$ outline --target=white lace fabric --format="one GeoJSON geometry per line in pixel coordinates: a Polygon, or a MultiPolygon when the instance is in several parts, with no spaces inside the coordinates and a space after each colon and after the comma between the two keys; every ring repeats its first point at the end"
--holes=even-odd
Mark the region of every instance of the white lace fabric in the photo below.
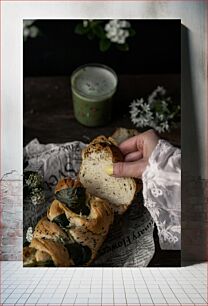
{"type": "Polygon", "coordinates": [[[165,140],[160,140],[149,158],[149,163],[142,176],[143,184],[143,190],[144,204],[149,211],[157,227],[158,231],[159,241],[161,249],[172,250],[181,250],[181,150],[175,147],[165,140]]]}

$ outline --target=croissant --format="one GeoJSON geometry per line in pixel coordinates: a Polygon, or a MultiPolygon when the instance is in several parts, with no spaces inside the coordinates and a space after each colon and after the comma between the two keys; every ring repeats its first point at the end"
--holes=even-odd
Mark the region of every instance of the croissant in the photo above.
{"type": "Polygon", "coordinates": [[[23,255],[24,266],[89,266],[96,256],[99,249],[106,237],[110,227],[113,222],[113,212],[108,202],[89,194],[78,180],[74,180],[67,178],[59,181],[55,189],[55,199],[48,209],[47,216],[42,217],[36,226],[30,245],[24,248],[23,255]]]}

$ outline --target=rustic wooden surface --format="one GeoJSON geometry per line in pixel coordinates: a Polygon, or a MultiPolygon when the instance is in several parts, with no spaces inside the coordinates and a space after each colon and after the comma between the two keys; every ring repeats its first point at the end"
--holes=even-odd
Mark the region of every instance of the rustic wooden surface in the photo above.
{"type": "MultiPolygon", "coordinates": [[[[131,122],[129,115],[129,105],[133,99],[147,96],[159,85],[164,86],[167,90],[169,95],[176,101],[180,101],[180,75],[120,75],[118,89],[114,99],[114,103],[112,121],[107,125],[102,127],[90,128],[83,126],[77,122],[74,116],[70,85],[70,77],[49,77],[27,78],[24,81],[24,138],[24,145],[36,137],[42,143],[62,143],[75,140],[82,141],[86,143],[95,137],[102,134],[109,136],[114,132],[117,127],[135,128],[131,122]]],[[[148,266],[180,266],[180,251],[164,251],[160,249],[156,229],[154,234],[156,247],[155,255],[148,266]]],[[[170,141],[171,143],[180,147],[180,127],[168,133],[162,134],[161,137],[170,141]]]]}
{"type": "MultiPolygon", "coordinates": [[[[38,138],[40,142],[45,143],[53,142],[58,143],[76,140],[87,142],[91,139],[100,134],[111,135],[117,127],[135,128],[130,120],[129,113],[129,105],[133,99],[147,96],[151,91],[155,89],[157,85],[164,85],[168,92],[176,101],[180,101],[180,77],[177,75],[150,75],[136,76],[124,75],[119,77],[119,84],[117,93],[114,100],[113,115],[112,121],[106,126],[93,128],[85,127],[78,123],[74,117],[70,86],[70,77],[52,77],[28,78],[24,80],[24,145],[34,138],[38,138]]],[[[180,129],[176,129],[170,133],[167,133],[161,136],[167,139],[176,145],[180,145],[180,129]]]]}

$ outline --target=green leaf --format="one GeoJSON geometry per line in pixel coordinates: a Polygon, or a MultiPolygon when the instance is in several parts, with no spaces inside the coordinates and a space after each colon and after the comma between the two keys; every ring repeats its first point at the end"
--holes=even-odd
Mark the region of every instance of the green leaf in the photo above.
{"type": "Polygon", "coordinates": [[[156,112],[161,113],[159,114],[163,113],[163,109],[162,106],[159,101],[155,103],[154,107],[156,112]]]}
{"type": "Polygon", "coordinates": [[[83,24],[80,23],[76,25],[75,29],[75,33],[80,35],[84,35],[84,34],[88,33],[89,30],[88,27],[84,27],[83,24]]]}
{"type": "Polygon", "coordinates": [[[97,24],[97,25],[105,22],[103,21],[105,20],[93,20],[93,24],[97,24]]]}
{"type": "Polygon", "coordinates": [[[129,34],[131,38],[132,37],[136,35],[136,31],[134,29],[130,28],[129,30],[129,34]]]}
{"type": "Polygon", "coordinates": [[[101,39],[99,43],[99,45],[100,51],[104,52],[108,50],[110,48],[111,44],[111,42],[107,39],[101,39]]]}
{"type": "Polygon", "coordinates": [[[105,32],[101,25],[97,25],[92,28],[92,29],[95,35],[100,38],[103,39],[105,38],[105,32]]]}
{"type": "Polygon", "coordinates": [[[126,42],[125,44],[117,44],[117,48],[121,51],[125,51],[123,52],[129,51],[129,46],[126,42]]]}
{"type": "Polygon", "coordinates": [[[91,31],[89,31],[88,35],[87,33],[87,37],[89,40],[93,40],[95,36],[93,32],[91,31]]]}

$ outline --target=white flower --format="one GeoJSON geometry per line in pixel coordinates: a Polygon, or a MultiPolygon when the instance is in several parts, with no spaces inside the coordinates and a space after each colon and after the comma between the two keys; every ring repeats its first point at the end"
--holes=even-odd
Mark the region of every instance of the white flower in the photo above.
{"type": "Polygon", "coordinates": [[[119,30],[118,36],[117,43],[121,44],[125,43],[126,38],[129,36],[129,32],[126,30],[119,30]]]}
{"type": "Polygon", "coordinates": [[[167,121],[161,123],[161,127],[164,131],[167,130],[168,132],[169,128],[169,125],[167,121]]]}
{"type": "Polygon", "coordinates": [[[23,20],[23,26],[24,28],[32,25],[35,21],[36,20],[23,20]]]}
{"type": "Polygon", "coordinates": [[[28,227],[26,234],[26,240],[29,242],[31,242],[33,237],[33,231],[32,227],[28,227]]]}
{"type": "Polygon", "coordinates": [[[119,20],[115,19],[114,20],[110,20],[109,23],[111,27],[115,27],[119,28],[119,20]]]}
{"type": "Polygon", "coordinates": [[[161,86],[157,86],[157,87],[153,92],[153,94],[158,95],[159,93],[162,97],[163,96],[167,93],[166,92],[165,88],[161,86]]]}
{"type": "Polygon", "coordinates": [[[119,22],[118,22],[120,27],[123,28],[130,28],[131,26],[130,22],[129,22],[125,20],[119,20],[119,22]]]}
{"type": "Polygon", "coordinates": [[[117,28],[117,36],[120,37],[124,37],[125,35],[125,30],[119,28],[118,30],[117,28]]]}
{"type": "Polygon", "coordinates": [[[155,130],[156,130],[160,133],[167,131],[169,131],[169,125],[167,121],[163,122],[161,122],[160,125],[156,125],[154,126],[155,130]]]}
{"type": "Polygon", "coordinates": [[[120,44],[124,44],[125,42],[125,37],[121,37],[117,39],[117,43],[120,44]]]}
{"type": "Polygon", "coordinates": [[[162,121],[164,119],[164,115],[160,113],[156,112],[156,119],[159,119],[157,120],[162,121]]]}
{"type": "Polygon", "coordinates": [[[161,103],[164,108],[167,108],[168,105],[166,101],[162,100],[161,103]]]}
{"type": "Polygon", "coordinates": [[[151,125],[153,118],[153,114],[150,108],[149,104],[144,102],[143,98],[134,100],[133,101],[130,105],[131,111],[130,109],[131,118],[132,122],[138,127],[140,127],[151,126],[151,125]]]}
{"type": "Polygon", "coordinates": [[[30,26],[30,37],[34,38],[38,35],[39,31],[39,30],[36,26],[32,26],[31,28],[30,26]]]}
{"type": "Polygon", "coordinates": [[[150,105],[146,103],[145,102],[142,106],[143,111],[148,112],[150,111],[150,105]]]}
{"type": "Polygon", "coordinates": [[[133,100],[130,106],[130,111],[131,121],[138,127],[147,127],[145,126],[151,127],[160,133],[167,131],[169,131],[171,127],[174,127],[174,119],[176,118],[178,110],[178,106],[176,106],[170,114],[170,106],[173,107],[172,101],[170,97],[166,97],[166,92],[165,87],[159,86],[149,95],[147,103],[143,98],[133,100]]]}
{"type": "Polygon", "coordinates": [[[113,27],[111,26],[110,22],[106,24],[104,28],[106,32],[110,32],[113,27]]]}
{"type": "Polygon", "coordinates": [[[142,106],[144,102],[144,99],[142,98],[140,99],[133,100],[133,101],[130,105],[130,107],[135,107],[142,106]]]}
{"type": "Polygon", "coordinates": [[[28,37],[34,38],[38,36],[39,32],[39,30],[37,26],[36,26],[32,24],[36,21],[34,20],[24,20],[23,23],[23,34],[24,40],[27,40],[28,37]]]}
{"type": "Polygon", "coordinates": [[[112,28],[114,27],[110,28],[111,29],[107,32],[106,36],[109,38],[111,38],[116,37],[117,39],[117,35],[118,29],[116,28],[112,28]]]}
{"type": "Polygon", "coordinates": [[[106,36],[110,41],[116,43],[120,44],[124,44],[126,40],[126,39],[129,35],[129,31],[126,28],[130,27],[130,23],[124,20],[110,20],[105,26],[106,36]]]}
{"type": "Polygon", "coordinates": [[[25,38],[29,37],[30,33],[30,32],[29,28],[24,28],[23,31],[23,37],[25,38]]]}
{"type": "Polygon", "coordinates": [[[150,112],[146,112],[146,116],[148,123],[149,126],[153,125],[152,124],[153,119],[154,119],[152,111],[148,111],[150,112]]]}
{"type": "Polygon", "coordinates": [[[159,85],[156,89],[156,92],[162,94],[160,95],[165,95],[166,93],[166,91],[164,87],[160,86],[159,85]]]}
{"type": "Polygon", "coordinates": [[[148,103],[151,104],[156,101],[159,95],[160,97],[165,95],[166,93],[166,92],[165,88],[161,86],[157,86],[157,88],[150,94],[152,95],[149,95],[148,99],[148,103]]]}
{"type": "Polygon", "coordinates": [[[108,37],[111,41],[112,42],[117,42],[118,40],[117,36],[111,36],[109,37],[108,37]]]}
{"type": "Polygon", "coordinates": [[[138,118],[132,118],[132,122],[137,126],[135,127],[145,127],[147,124],[147,119],[145,117],[141,116],[138,118]]]}
{"type": "Polygon", "coordinates": [[[83,20],[83,27],[87,27],[89,24],[90,23],[94,20],[90,19],[88,20],[83,20]]]}
{"type": "Polygon", "coordinates": [[[87,27],[89,22],[87,21],[89,20],[83,20],[83,27],[87,27]]]}

